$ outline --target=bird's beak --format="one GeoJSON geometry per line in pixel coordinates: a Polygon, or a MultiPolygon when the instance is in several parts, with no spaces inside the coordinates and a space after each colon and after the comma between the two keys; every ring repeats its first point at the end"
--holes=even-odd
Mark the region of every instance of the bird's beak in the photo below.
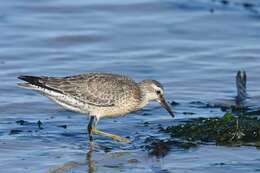
{"type": "Polygon", "coordinates": [[[175,116],[170,107],[166,101],[163,96],[160,96],[159,100],[158,100],[162,107],[165,108],[172,117],[176,117],[175,116]]]}

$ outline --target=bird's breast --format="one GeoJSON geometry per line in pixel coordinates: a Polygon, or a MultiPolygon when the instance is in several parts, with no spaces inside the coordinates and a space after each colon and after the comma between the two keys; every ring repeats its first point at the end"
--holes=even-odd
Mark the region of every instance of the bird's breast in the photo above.
{"type": "Polygon", "coordinates": [[[120,100],[122,101],[117,101],[115,105],[114,106],[106,107],[96,107],[94,111],[91,112],[91,114],[98,115],[101,117],[110,117],[123,115],[127,114],[131,112],[133,112],[139,109],[139,104],[138,100],[133,100],[129,99],[128,101],[124,100],[126,101],[120,100]]]}

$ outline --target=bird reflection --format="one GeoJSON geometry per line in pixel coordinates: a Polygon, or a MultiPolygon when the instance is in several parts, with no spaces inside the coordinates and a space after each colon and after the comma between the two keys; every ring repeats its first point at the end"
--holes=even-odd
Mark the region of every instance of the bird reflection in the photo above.
{"type": "Polygon", "coordinates": [[[81,169],[83,165],[84,168],[86,164],[88,168],[88,173],[95,173],[96,171],[96,164],[94,159],[93,161],[94,144],[93,142],[90,142],[89,147],[89,149],[87,153],[86,154],[86,162],[79,162],[71,161],[57,166],[47,171],[46,173],[64,173],[68,171],[71,171],[75,169],[81,169]]]}
{"type": "Polygon", "coordinates": [[[95,143],[91,142],[89,144],[89,151],[87,153],[86,157],[88,168],[88,173],[95,173],[96,171],[96,164],[94,159],[93,161],[93,158],[94,144],[95,143]]]}

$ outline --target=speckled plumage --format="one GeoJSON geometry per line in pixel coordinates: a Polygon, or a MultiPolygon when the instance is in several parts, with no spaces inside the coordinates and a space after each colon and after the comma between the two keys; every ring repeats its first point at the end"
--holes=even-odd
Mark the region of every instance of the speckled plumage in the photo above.
{"type": "Polygon", "coordinates": [[[85,113],[92,115],[95,115],[100,117],[105,116],[112,116],[125,114],[129,112],[137,110],[139,106],[142,101],[142,97],[141,92],[139,86],[135,81],[130,78],[125,76],[106,73],[88,73],[79,75],[66,77],[49,77],[43,76],[39,77],[27,76],[19,77],[24,80],[26,78],[28,83],[21,85],[24,87],[40,91],[41,92],[52,100],[56,102],[64,107],[78,112],[85,113]]]}
{"type": "Polygon", "coordinates": [[[66,77],[28,76],[19,76],[18,78],[27,82],[25,83],[17,84],[20,86],[28,89],[32,89],[38,91],[60,105],[70,110],[90,115],[90,120],[88,126],[89,137],[92,142],[92,133],[93,133],[109,137],[118,141],[129,142],[129,140],[119,136],[101,131],[96,129],[96,125],[99,119],[103,117],[123,115],[140,109],[151,101],[158,101],[173,117],[174,115],[163,96],[164,92],[163,87],[158,81],[152,80],[144,80],[138,83],[126,76],[107,73],[88,73],[79,75],[66,77]]]}

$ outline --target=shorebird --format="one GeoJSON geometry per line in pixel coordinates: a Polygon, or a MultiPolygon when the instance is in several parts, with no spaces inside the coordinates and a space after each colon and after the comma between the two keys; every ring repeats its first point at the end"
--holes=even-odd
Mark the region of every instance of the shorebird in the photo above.
{"type": "Polygon", "coordinates": [[[236,131],[233,136],[232,139],[236,138],[239,139],[244,135],[241,131],[239,125],[240,116],[244,115],[245,111],[248,107],[249,106],[247,102],[249,99],[250,98],[247,93],[247,76],[245,71],[243,70],[239,70],[236,75],[236,81],[235,79],[237,94],[234,98],[230,99],[225,99],[219,100],[216,102],[212,104],[210,104],[210,106],[217,107],[219,107],[224,110],[229,109],[231,109],[232,113],[234,109],[234,111],[237,115],[236,124],[236,131]]]}
{"type": "Polygon", "coordinates": [[[224,109],[231,108],[238,109],[245,108],[248,106],[246,102],[252,97],[250,97],[248,96],[247,91],[247,76],[245,71],[243,70],[239,70],[236,75],[236,81],[235,79],[237,94],[234,98],[230,99],[222,99],[214,101],[213,103],[209,103],[210,106],[223,108],[224,109]]]}
{"type": "Polygon", "coordinates": [[[19,76],[18,78],[27,82],[17,84],[24,88],[38,91],[63,107],[69,110],[85,114],[90,116],[90,120],[87,128],[89,136],[89,140],[93,142],[93,134],[105,136],[121,142],[130,142],[129,139],[113,134],[101,131],[95,128],[100,118],[107,117],[115,117],[139,110],[145,106],[151,101],[158,101],[174,118],[174,114],[164,98],[164,88],[157,80],[144,80],[138,83],[126,76],[107,73],[86,73],[78,75],[65,77],[30,76],[19,76]]]}
{"type": "Polygon", "coordinates": [[[237,73],[236,77],[236,81],[237,95],[235,98],[236,102],[236,103],[239,107],[248,97],[247,90],[247,76],[245,71],[243,70],[239,70],[237,73]]]}

